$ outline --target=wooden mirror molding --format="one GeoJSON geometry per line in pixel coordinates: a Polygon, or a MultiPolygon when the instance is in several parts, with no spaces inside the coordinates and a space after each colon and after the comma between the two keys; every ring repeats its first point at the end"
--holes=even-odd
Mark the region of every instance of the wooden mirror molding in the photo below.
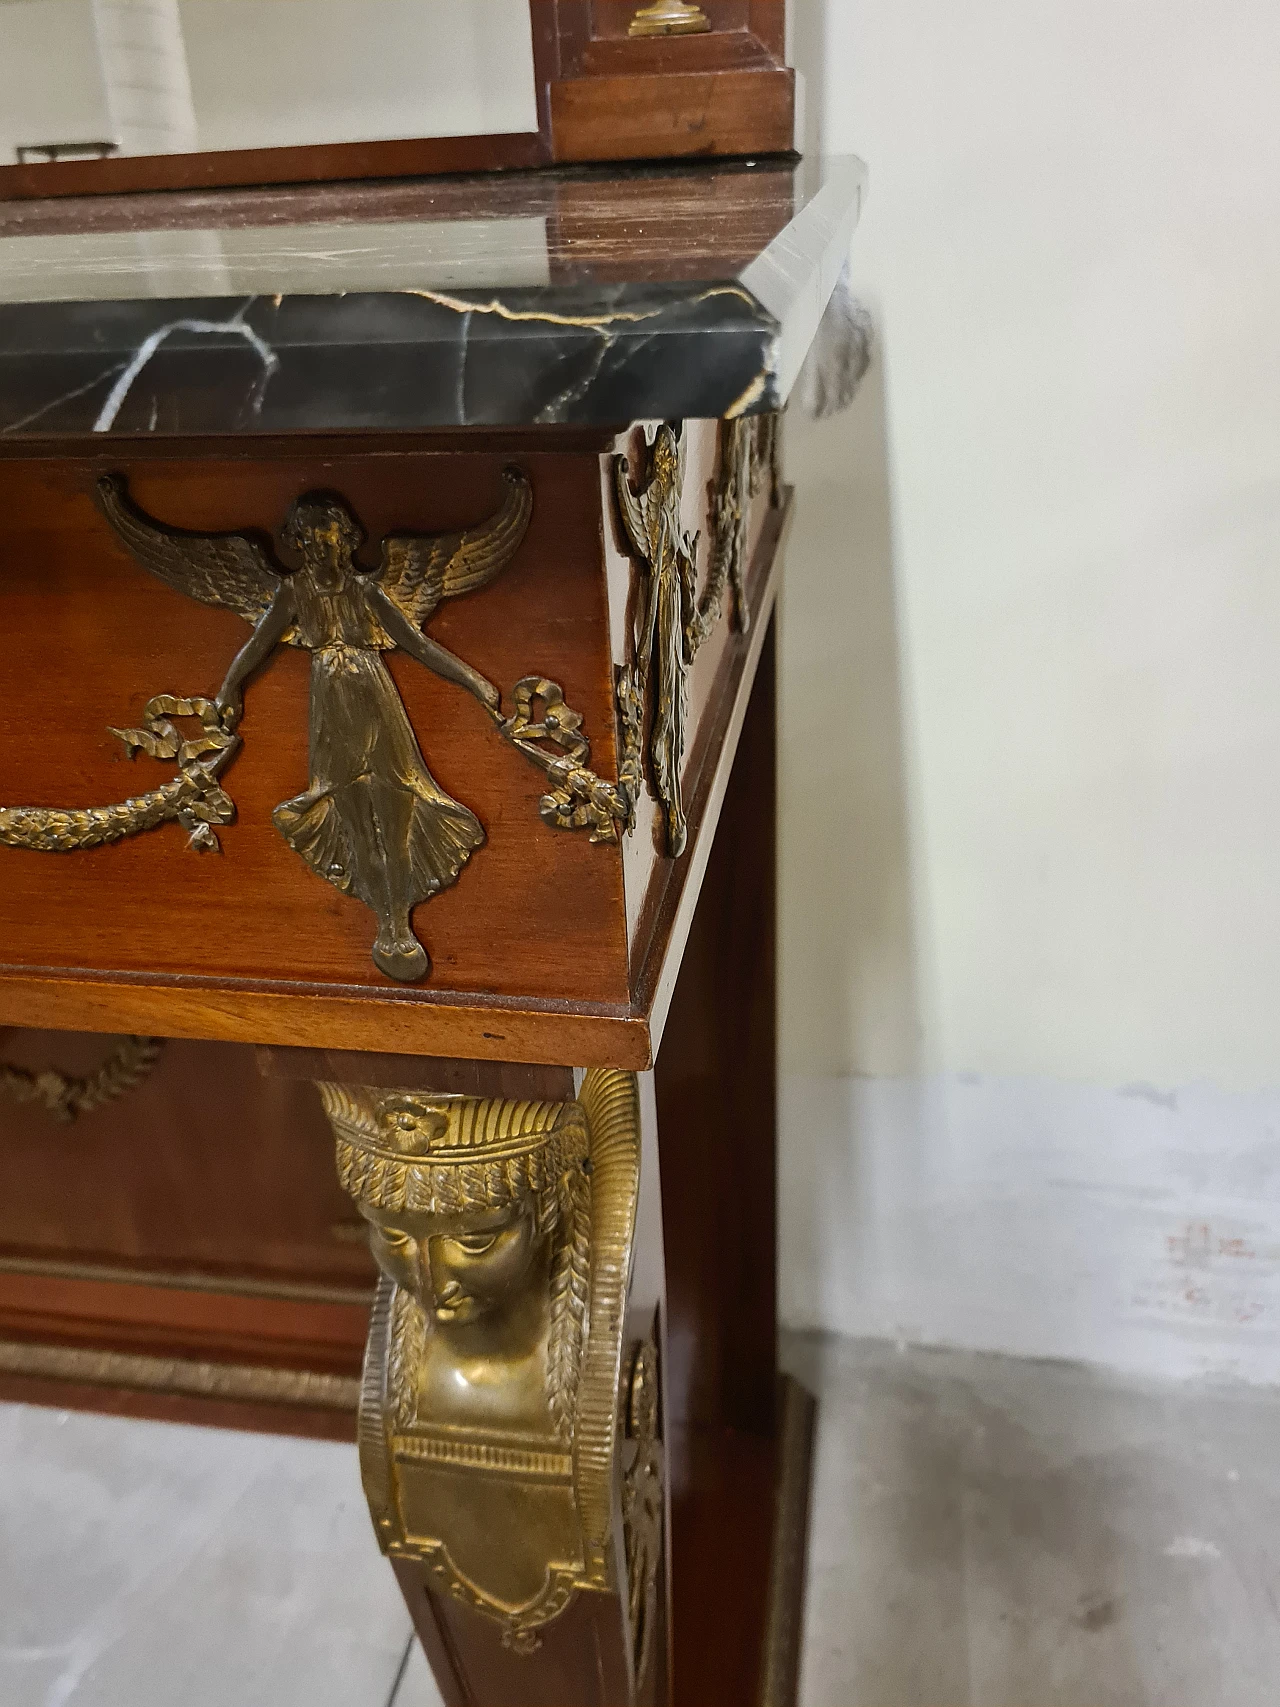
{"type": "Polygon", "coordinates": [[[0,167],[0,199],[454,173],[568,163],[786,153],[794,147],[797,75],[785,63],[786,0],[529,0],[538,124],[535,131],[162,154],[106,155],[100,158],[59,158],[51,145],[46,156],[0,167]]]}

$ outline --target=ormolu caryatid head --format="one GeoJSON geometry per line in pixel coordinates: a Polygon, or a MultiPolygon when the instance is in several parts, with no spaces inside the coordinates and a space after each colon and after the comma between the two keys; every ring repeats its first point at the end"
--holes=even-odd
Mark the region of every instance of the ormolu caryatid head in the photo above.
{"type": "MultiPolygon", "coordinates": [[[[454,1097],[326,1084],[318,1086],[336,1138],[339,1177],[373,1228],[373,1246],[385,1271],[373,1309],[360,1413],[360,1470],[384,1550],[422,1572],[430,1588],[501,1621],[505,1645],[526,1653],[581,1590],[624,1593],[630,1556],[647,1584],[639,1521],[656,1510],[661,1538],[662,1491],[649,1486],[625,1496],[629,1544],[619,1528],[619,1428],[624,1417],[618,1380],[629,1330],[628,1296],[639,1193],[640,1111],[635,1076],[611,1069],[590,1069],[574,1102],[538,1103],[454,1097]]],[[[640,1451],[642,1386],[632,1374],[632,1432],[640,1451]]]]}
{"type": "Polygon", "coordinates": [[[565,1431],[572,1425],[570,1402],[585,1324],[591,1204],[586,1126],[580,1105],[431,1096],[322,1085],[321,1092],[336,1135],[338,1177],[370,1225],[371,1249],[380,1267],[445,1333],[511,1314],[530,1303],[530,1288],[541,1288],[549,1315],[548,1361],[558,1372],[549,1389],[555,1421],[565,1431]]]}

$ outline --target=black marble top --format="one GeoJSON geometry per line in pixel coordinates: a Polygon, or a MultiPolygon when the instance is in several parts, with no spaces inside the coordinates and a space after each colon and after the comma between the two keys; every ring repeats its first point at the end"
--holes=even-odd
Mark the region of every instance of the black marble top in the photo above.
{"type": "Polygon", "coordinates": [[[616,424],[639,418],[717,417],[777,408],[785,402],[846,255],[865,189],[862,163],[846,158],[504,173],[462,178],[0,203],[0,436],[23,437],[413,429],[455,425],[616,424]]]}

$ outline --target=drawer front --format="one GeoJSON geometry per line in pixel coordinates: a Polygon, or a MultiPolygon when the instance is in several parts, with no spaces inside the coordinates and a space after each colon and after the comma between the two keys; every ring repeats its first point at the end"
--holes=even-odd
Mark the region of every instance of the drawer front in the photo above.
{"type": "Polygon", "coordinates": [[[626,1002],[627,978],[620,852],[542,821],[547,775],[501,731],[485,704],[445,675],[455,658],[501,690],[504,719],[522,678],[557,682],[592,742],[590,763],[608,776],[616,767],[613,692],[599,508],[599,454],[534,450],[518,444],[484,451],[300,451],[296,441],[271,455],[168,458],[158,449],[55,461],[26,456],[0,461],[0,625],[5,647],[0,704],[0,806],[86,809],[153,797],[180,774],[181,763],[141,751],[131,760],[116,730],[150,735],[165,720],[183,736],[207,735],[210,715],[177,717],[173,701],[211,700],[254,625],[236,608],[238,564],[225,553],[211,576],[208,540],[234,533],[240,557],[296,574],[306,549],[285,545],[280,532],[300,496],[333,494],[365,535],[353,563],[362,589],[389,578],[378,542],[479,530],[502,509],[513,469],[532,499],[527,529],[487,586],[449,586],[412,606],[413,574],[430,579],[456,539],[400,565],[401,602],[445,660],[435,670],[405,650],[364,646],[350,610],[311,598],[304,644],[277,643],[245,687],[237,748],[216,776],[225,806],[188,846],[190,821],[174,821],[57,857],[13,842],[61,830],[73,841],[80,821],[1,820],[0,955],[6,969],[135,976],[282,992],[320,987],[431,998],[454,993],[602,1004],[626,1002]],[[408,992],[373,961],[378,912],[331,875],[363,837],[365,863],[404,867],[417,887],[416,929],[432,962],[408,992]],[[123,537],[95,499],[103,475],[115,477],[119,505],[147,531],[141,544],[123,537]],[[169,584],[146,561],[154,523],[171,531],[169,584]],[[325,784],[336,801],[326,823],[298,825],[325,784]],[[226,603],[208,602],[220,574],[226,603]]]}

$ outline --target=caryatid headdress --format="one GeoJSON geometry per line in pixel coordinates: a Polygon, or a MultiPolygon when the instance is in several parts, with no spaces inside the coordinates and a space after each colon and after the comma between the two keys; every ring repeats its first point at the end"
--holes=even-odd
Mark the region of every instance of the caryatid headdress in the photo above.
{"type": "Polygon", "coordinates": [[[588,1306],[591,1217],[587,1124],[582,1104],[426,1095],[323,1083],[318,1087],[336,1137],[338,1181],[358,1204],[385,1211],[444,1216],[497,1208],[532,1199],[538,1231],[552,1236],[548,1401],[559,1432],[569,1435],[588,1306]]]}

